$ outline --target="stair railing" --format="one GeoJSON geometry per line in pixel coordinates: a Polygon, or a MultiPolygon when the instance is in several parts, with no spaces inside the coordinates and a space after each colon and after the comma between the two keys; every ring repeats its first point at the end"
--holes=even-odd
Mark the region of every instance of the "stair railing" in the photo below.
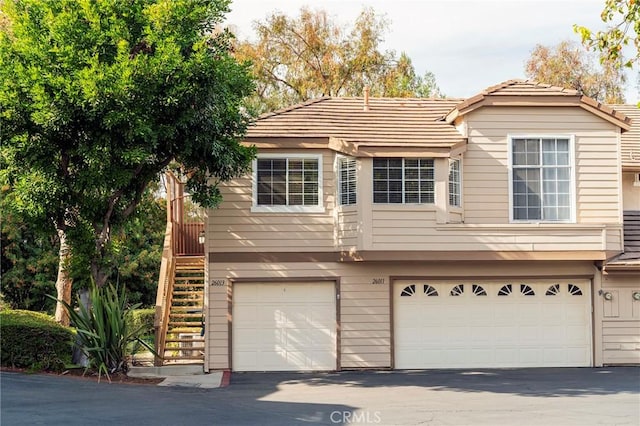
{"type": "Polygon", "coordinates": [[[168,220],[166,228],[164,244],[159,277],[156,300],[154,321],[155,343],[156,355],[154,361],[154,365],[161,366],[163,362],[164,351],[166,336],[167,332],[171,298],[173,287],[175,263],[172,247],[172,222],[168,220]]]}

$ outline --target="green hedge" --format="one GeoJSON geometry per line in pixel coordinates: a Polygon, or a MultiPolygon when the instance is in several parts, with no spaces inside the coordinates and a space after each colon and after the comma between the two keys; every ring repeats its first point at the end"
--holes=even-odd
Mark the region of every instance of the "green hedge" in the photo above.
{"type": "Polygon", "coordinates": [[[154,324],[155,308],[147,308],[145,309],[139,309],[133,310],[132,317],[132,329],[136,330],[141,327],[143,330],[140,334],[140,336],[154,336],[154,324]]]}
{"type": "Polygon", "coordinates": [[[36,312],[19,310],[2,310],[0,314],[0,362],[2,366],[25,368],[35,371],[42,370],[62,371],[65,365],[71,363],[72,346],[74,334],[72,330],[58,324],[48,315],[36,312]]]}

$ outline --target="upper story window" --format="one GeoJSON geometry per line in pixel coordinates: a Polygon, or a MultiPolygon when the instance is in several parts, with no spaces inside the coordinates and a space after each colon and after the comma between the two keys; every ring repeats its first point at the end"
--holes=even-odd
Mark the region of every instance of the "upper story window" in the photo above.
{"type": "Polygon", "coordinates": [[[253,197],[254,211],[296,211],[300,212],[311,211],[322,211],[322,170],[321,155],[274,155],[259,155],[254,162],[254,184],[253,197]]]}
{"type": "Polygon", "coordinates": [[[461,159],[449,159],[449,176],[448,180],[449,194],[449,205],[456,207],[461,207],[461,159]]]}
{"type": "Polygon", "coordinates": [[[425,204],[434,203],[435,194],[434,169],[434,160],[422,158],[373,158],[373,203],[408,203],[425,204]]]}
{"type": "Polygon", "coordinates": [[[355,158],[349,157],[338,157],[338,184],[339,192],[338,196],[340,205],[354,205],[357,201],[357,187],[356,162],[355,158]]]}
{"type": "Polygon", "coordinates": [[[511,196],[512,208],[512,219],[516,221],[571,221],[573,216],[572,177],[572,161],[571,157],[572,137],[527,137],[511,137],[511,162],[512,170],[511,180],[512,192],[511,196]]]}

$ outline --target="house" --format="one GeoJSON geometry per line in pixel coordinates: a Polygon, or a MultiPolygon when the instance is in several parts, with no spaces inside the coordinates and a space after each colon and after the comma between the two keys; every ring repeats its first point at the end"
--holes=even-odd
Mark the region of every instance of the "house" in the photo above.
{"type": "Polygon", "coordinates": [[[304,370],[594,366],[640,363],[640,114],[636,106],[607,106],[569,90],[529,81],[511,80],[464,99],[321,98],[261,117],[248,132],[245,142],[259,148],[252,174],[223,185],[224,201],[218,209],[208,211],[205,226],[205,370],[231,369],[235,371],[304,370]]]}

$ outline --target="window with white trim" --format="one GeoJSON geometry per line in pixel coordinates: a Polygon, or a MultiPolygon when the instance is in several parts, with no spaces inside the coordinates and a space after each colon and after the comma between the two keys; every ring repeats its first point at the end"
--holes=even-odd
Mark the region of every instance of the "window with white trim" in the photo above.
{"type": "Polygon", "coordinates": [[[356,204],[357,198],[357,190],[356,159],[351,157],[338,157],[338,176],[339,198],[339,205],[352,205],[356,204]]]}
{"type": "Polygon", "coordinates": [[[279,210],[303,211],[311,207],[321,207],[321,181],[322,177],[321,156],[317,155],[294,155],[290,156],[264,155],[256,159],[254,165],[254,206],[259,208],[264,207],[279,210]]]}
{"type": "Polygon", "coordinates": [[[435,198],[434,159],[418,158],[373,158],[373,203],[400,203],[433,204],[435,198]]]}
{"type": "Polygon", "coordinates": [[[527,137],[511,137],[512,193],[512,218],[516,221],[570,221],[572,217],[572,180],[571,141],[569,137],[527,137]]]}
{"type": "Polygon", "coordinates": [[[459,159],[449,159],[449,177],[448,181],[449,193],[449,205],[456,207],[461,207],[461,168],[460,170],[461,160],[459,159]]]}

